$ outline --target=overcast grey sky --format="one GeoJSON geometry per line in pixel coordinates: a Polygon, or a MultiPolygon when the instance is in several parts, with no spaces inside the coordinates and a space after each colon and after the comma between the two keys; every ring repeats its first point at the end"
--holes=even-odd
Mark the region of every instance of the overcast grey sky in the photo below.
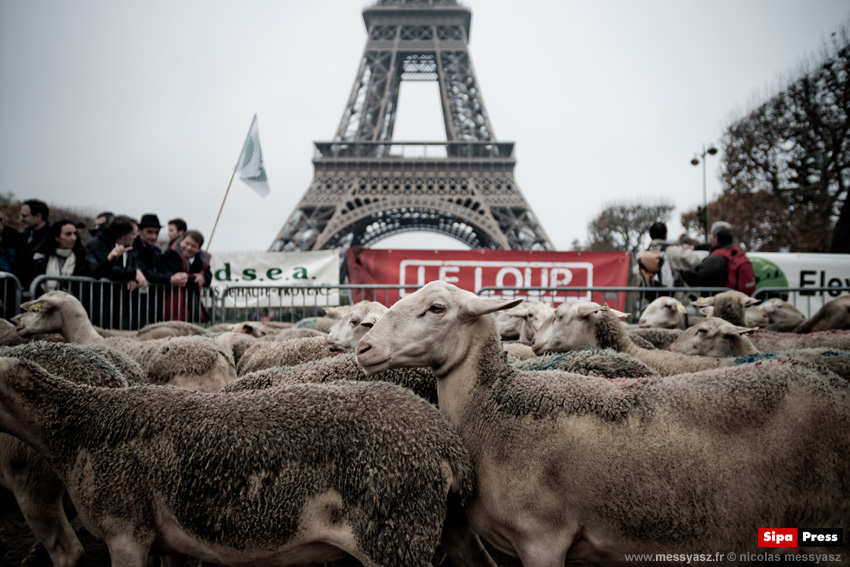
{"type": "MultiPolygon", "coordinates": [[[[257,113],[271,195],[263,199],[242,183],[234,181],[211,250],[266,250],[312,181],[312,141],[333,138],[355,77],[366,38],[361,12],[370,2],[355,0],[0,0],[0,192],[95,211],[107,209],[137,217],[155,211],[162,221],[178,215],[209,236],[253,113],[257,113]]],[[[670,200],[678,206],[674,216],[703,202],[702,170],[689,162],[704,143],[717,142],[729,121],[778,88],[850,15],[849,0],[584,0],[466,0],[473,13],[470,52],[496,138],[516,142],[516,180],[557,250],[569,250],[574,239],[586,240],[588,221],[612,202],[670,200]]],[[[403,83],[395,140],[443,139],[436,83],[403,83]]],[[[378,244],[382,247],[449,247],[450,241],[434,234],[414,240],[402,236],[378,244]]],[[[719,155],[708,159],[708,199],[719,192],[719,155]]]]}

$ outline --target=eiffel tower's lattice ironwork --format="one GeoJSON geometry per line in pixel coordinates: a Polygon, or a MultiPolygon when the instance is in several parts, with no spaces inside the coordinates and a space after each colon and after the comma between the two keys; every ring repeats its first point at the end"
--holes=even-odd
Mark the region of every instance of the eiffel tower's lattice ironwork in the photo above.
{"type": "Polygon", "coordinates": [[[496,141],[473,69],[468,47],[471,11],[454,0],[381,0],[363,10],[368,37],[358,74],[333,142],[315,142],[314,180],[271,246],[272,251],[313,250],[352,246],[367,247],[388,236],[408,231],[430,231],[450,236],[474,248],[553,250],[552,245],[515,181],[513,143],[496,141]],[[392,138],[401,81],[438,81],[447,142],[396,142],[392,138]]]}

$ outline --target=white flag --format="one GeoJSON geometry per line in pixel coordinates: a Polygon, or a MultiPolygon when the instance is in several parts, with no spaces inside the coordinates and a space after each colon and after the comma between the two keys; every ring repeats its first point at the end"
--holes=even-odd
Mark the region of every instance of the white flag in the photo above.
{"type": "Polygon", "coordinates": [[[266,173],[263,163],[258,130],[257,116],[255,114],[241,153],[238,161],[234,169],[238,172],[239,178],[263,197],[265,197],[269,194],[270,190],[266,173]]]}

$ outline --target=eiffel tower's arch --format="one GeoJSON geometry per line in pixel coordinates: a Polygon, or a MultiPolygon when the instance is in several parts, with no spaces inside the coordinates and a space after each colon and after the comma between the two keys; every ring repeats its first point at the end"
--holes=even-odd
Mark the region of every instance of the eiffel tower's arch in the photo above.
{"type": "Polygon", "coordinates": [[[468,49],[471,12],[453,0],[380,0],[362,12],[369,36],[355,82],[333,142],[315,142],[314,180],[273,243],[270,250],[314,250],[350,246],[367,247],[390,235],[413,231],[433,232],[449,236],[473,248],[528,249],[550,250],[554,248],[514,180],[514,144],[496,141],[474,73],[468,49]],[[447,142],[400,142],[392,139],[401,81],[437,81],[447,142]]]}

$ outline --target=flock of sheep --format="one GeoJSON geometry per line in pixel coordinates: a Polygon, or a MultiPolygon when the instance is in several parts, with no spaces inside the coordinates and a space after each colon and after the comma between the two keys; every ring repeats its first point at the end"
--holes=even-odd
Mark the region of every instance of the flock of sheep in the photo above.
{"type": "Polygon", "coordinates": [[[561,567],[568,561],[619,565],[629,553],[754,552],[758,527],[844,528],[850,519],[850,295],[833,300],[809,319],[779,299],[760,304],[739,292],[727,291],[704,302],[709,315],[695,322],[677,300],[662,296],[647,308],[637,325],[625,325],[618,311],[592,302],[568,301],[553,309],[540,303],[485,298],[436,280],[390,307],[372,301],[329,310],[328,316],[291,325],[251,322],[204,329],[180,322],[158,323],[135,333],[112,333],[93,328],[80,302],[57,290],[25,304],[14,329],[1,327],[0,399],[0,485],[12,492],[26,521],[56,567],[76,567],[85,552],[66,515],[67,501],[89,532],[106,543],[113,566],[182,565],[188,556],[213,565],[312,565],[352,558],[366,567],[496,566],[488,550],[518,558],[524,567],[561,567]]]}

